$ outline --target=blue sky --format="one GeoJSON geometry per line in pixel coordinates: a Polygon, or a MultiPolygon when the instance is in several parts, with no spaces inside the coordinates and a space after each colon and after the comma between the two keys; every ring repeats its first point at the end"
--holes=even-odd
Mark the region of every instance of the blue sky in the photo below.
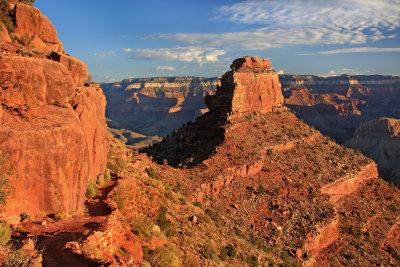
{"type": "Polygon", "coordinates": [[[291,74],[338,75],[345,74],[381,74],[400,75],[400,0],[259,0],[255,1],[205,0],[145,0],[36,0],[36,6],[53,22],[64,45],[66,52],[86,63],[94,81],[111,82],[131,77],[190,76],[215,77],[227,71],[233,59],[247,55],[268,58],[277,72],[291,74]]]}

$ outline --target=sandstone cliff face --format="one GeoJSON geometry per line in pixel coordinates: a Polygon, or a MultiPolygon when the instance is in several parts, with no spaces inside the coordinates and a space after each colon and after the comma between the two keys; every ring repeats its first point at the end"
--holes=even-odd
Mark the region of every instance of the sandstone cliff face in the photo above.
{"type": "MultiPolygon", "coordinates": [[[[13,6],[17,33],[28,38],[33,46],[38,39],[43,46],[32,52],[31,57],[23,56],[13,49],[1,50],[0,65],[0,101],[1,105],[0,120],[0,150],[8,159],[8,165],[15,170],[10,179],[15,189],[14,194],[2,211],[8,213],[19,214],[24,211],[34,216],[63,211],[83,210],[87,181],[93,181],[104,172],[107,154],[105,112],[106,101],[101,89],[89,85],[83,87],[88,75],[87,66],[80,61],[64,54],[53,25],[37,8],[18,3],[13,6]]],[[[15,47],[31,49],[23,44],[0,41],[0,47],[15,47]]]]}
{"type": "Polygon", "coordinates": [[[221,86],[217,87],[216,95],[207,96],[205,101],[210,111],[222,114],[232,114],[253,111],[263,113],[273,112],[272,111],[281,107],[283,103],[283,98],[278,76],[275,72],[269,69],[271,63],[267,60],[258,59],[253,57],[247,57],[236,59],[231,66],[232,71],[228,72],[221,77],[221,86]]]}
{"type": "Polygon", "coordinates": [[[389,180],[400,186],[400,120],[389,118],[381,118],[375,120],[369,121],[362,124],[356,131],[353,138],[346,142],[346,145],[353,148],[361,150],[364,154],[375,160],[378,164],[380,174],[389,180]]]}

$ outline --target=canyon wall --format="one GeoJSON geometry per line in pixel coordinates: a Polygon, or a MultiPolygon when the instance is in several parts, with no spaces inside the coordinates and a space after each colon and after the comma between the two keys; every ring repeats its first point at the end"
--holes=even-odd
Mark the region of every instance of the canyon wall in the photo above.
{"type": "Polygon", "coordinates": [[[7,159],[5,164],[12,174],[9,178],[14,190],[2,212],[16,214],[27,212],[31,215],[41,215],[58,212],[66,212],[82,210],[84,206],[85,190],[89,181],[94,182],[104,171],[107,158],[107,153],[105,113],[106,100],[100,88],[85,83],[88,77],[88,69],[84,63],[66,54],[57,36],[57,32],[51,23],[37,8],[10,1],[10,7],[15,17],[11,18],[15,23],[16,33],[8,40],[0,42],[0,150],[3,157],[7,159]]]}
{"type": "Polygon", "coordinates": [[[149,136],[164,136],[177,129],[183,124],[193,119],[197,116],[207,111],[204,101],[204,96],[214,91],[218,81],[214,78],[209,79],[192,77],[173,77],[169,78],[146,78],[121,80],[121,82],[110,84],[100,84],[108,101],[106,115],[111,121],[108,122],[109,126],[117,129],[122,128],[135,132],[149,136]]]}
{"type": "Polygon", "coordinates": [[[398,185],[400,185],[400,120],[389,118],[382,118],[370,121],[369,121],[362,124],[356,131],[353,138],[346,142],[345,144],[350,147],[361,150],[365,154],[372,158],[378,163],[380,174],[384,177],[398,185]]]}

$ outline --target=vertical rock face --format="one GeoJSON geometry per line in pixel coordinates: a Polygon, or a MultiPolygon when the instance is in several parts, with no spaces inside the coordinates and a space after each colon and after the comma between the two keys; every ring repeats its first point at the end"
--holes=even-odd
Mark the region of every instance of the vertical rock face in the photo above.
{"type": "Polygon", "coordinates": [[[345,144],[355,149],[361,150],[364,154],[373,159],[378,163],[378,168],[380,175],[400,186],[400,120],[391,118],[380,118],[362,123],[355,133],[353,138],[346,142],[345,144]]]}
{"type": "MultiPolygon", "coordinates": [[[[14,6],[17,34],[31,39],[27,43],[34,44],[39,40],[44,46],[40,53],[33,52],[30,57],[23,56],[11,50],[5,51],[0,50],[0,126],[0,154],[7,158],[7,167],[15,171],[9,178],[15,190],[14,195],[7,200],[7,205],[1,208],[0,212],[15,214],[26,212],[33,216],[63,211],[83,210],[86,187],[89,181],[95,181],[98,176],[104,173],[107,157],[107,127],[105,121],[105,111],[106,101],[101,89],[90,85],[84,86],[88,76],[87,66],[77,59],[62,53],[55,29],[49,20],[36,8],[18,3],[14,6]]],[[[0,47],[14,45],[29,49],[21,44],[4,43],[0,39],[0,47]]]]}
{"type": "Polygon", "coordinates": [[[283,97],[278,76],[273,70],[269,70],[271,64],[268,60],[251,57],[245,57],[234,60],[231,66],[232,70],[224,74],[221,78],[221,86],[217,87],[216,95],[206,96],[206,103],[210,111],[223,115],[255,111],[261,113],[269,113],[281,107],[283,103],[283,97]]]}

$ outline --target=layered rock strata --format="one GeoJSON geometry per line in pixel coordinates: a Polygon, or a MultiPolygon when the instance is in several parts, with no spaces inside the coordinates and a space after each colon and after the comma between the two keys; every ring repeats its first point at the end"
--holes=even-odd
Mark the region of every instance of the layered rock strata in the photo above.
{"type": "Polygon", "coordinates": [[[235,60],[231,66],[232,70],[224,74],[220,79],[221,85],[217,87],[216,95],[210,95],[205,98],[206,103],[210,111],[220,115],[241,113],[246,112],[252,112],[267,113],[281,108],[283,103],[283,98],[278,75],[274,71],[269,69],[271,64],[268,60],[251,57],[243,57],[235,60]]]}

